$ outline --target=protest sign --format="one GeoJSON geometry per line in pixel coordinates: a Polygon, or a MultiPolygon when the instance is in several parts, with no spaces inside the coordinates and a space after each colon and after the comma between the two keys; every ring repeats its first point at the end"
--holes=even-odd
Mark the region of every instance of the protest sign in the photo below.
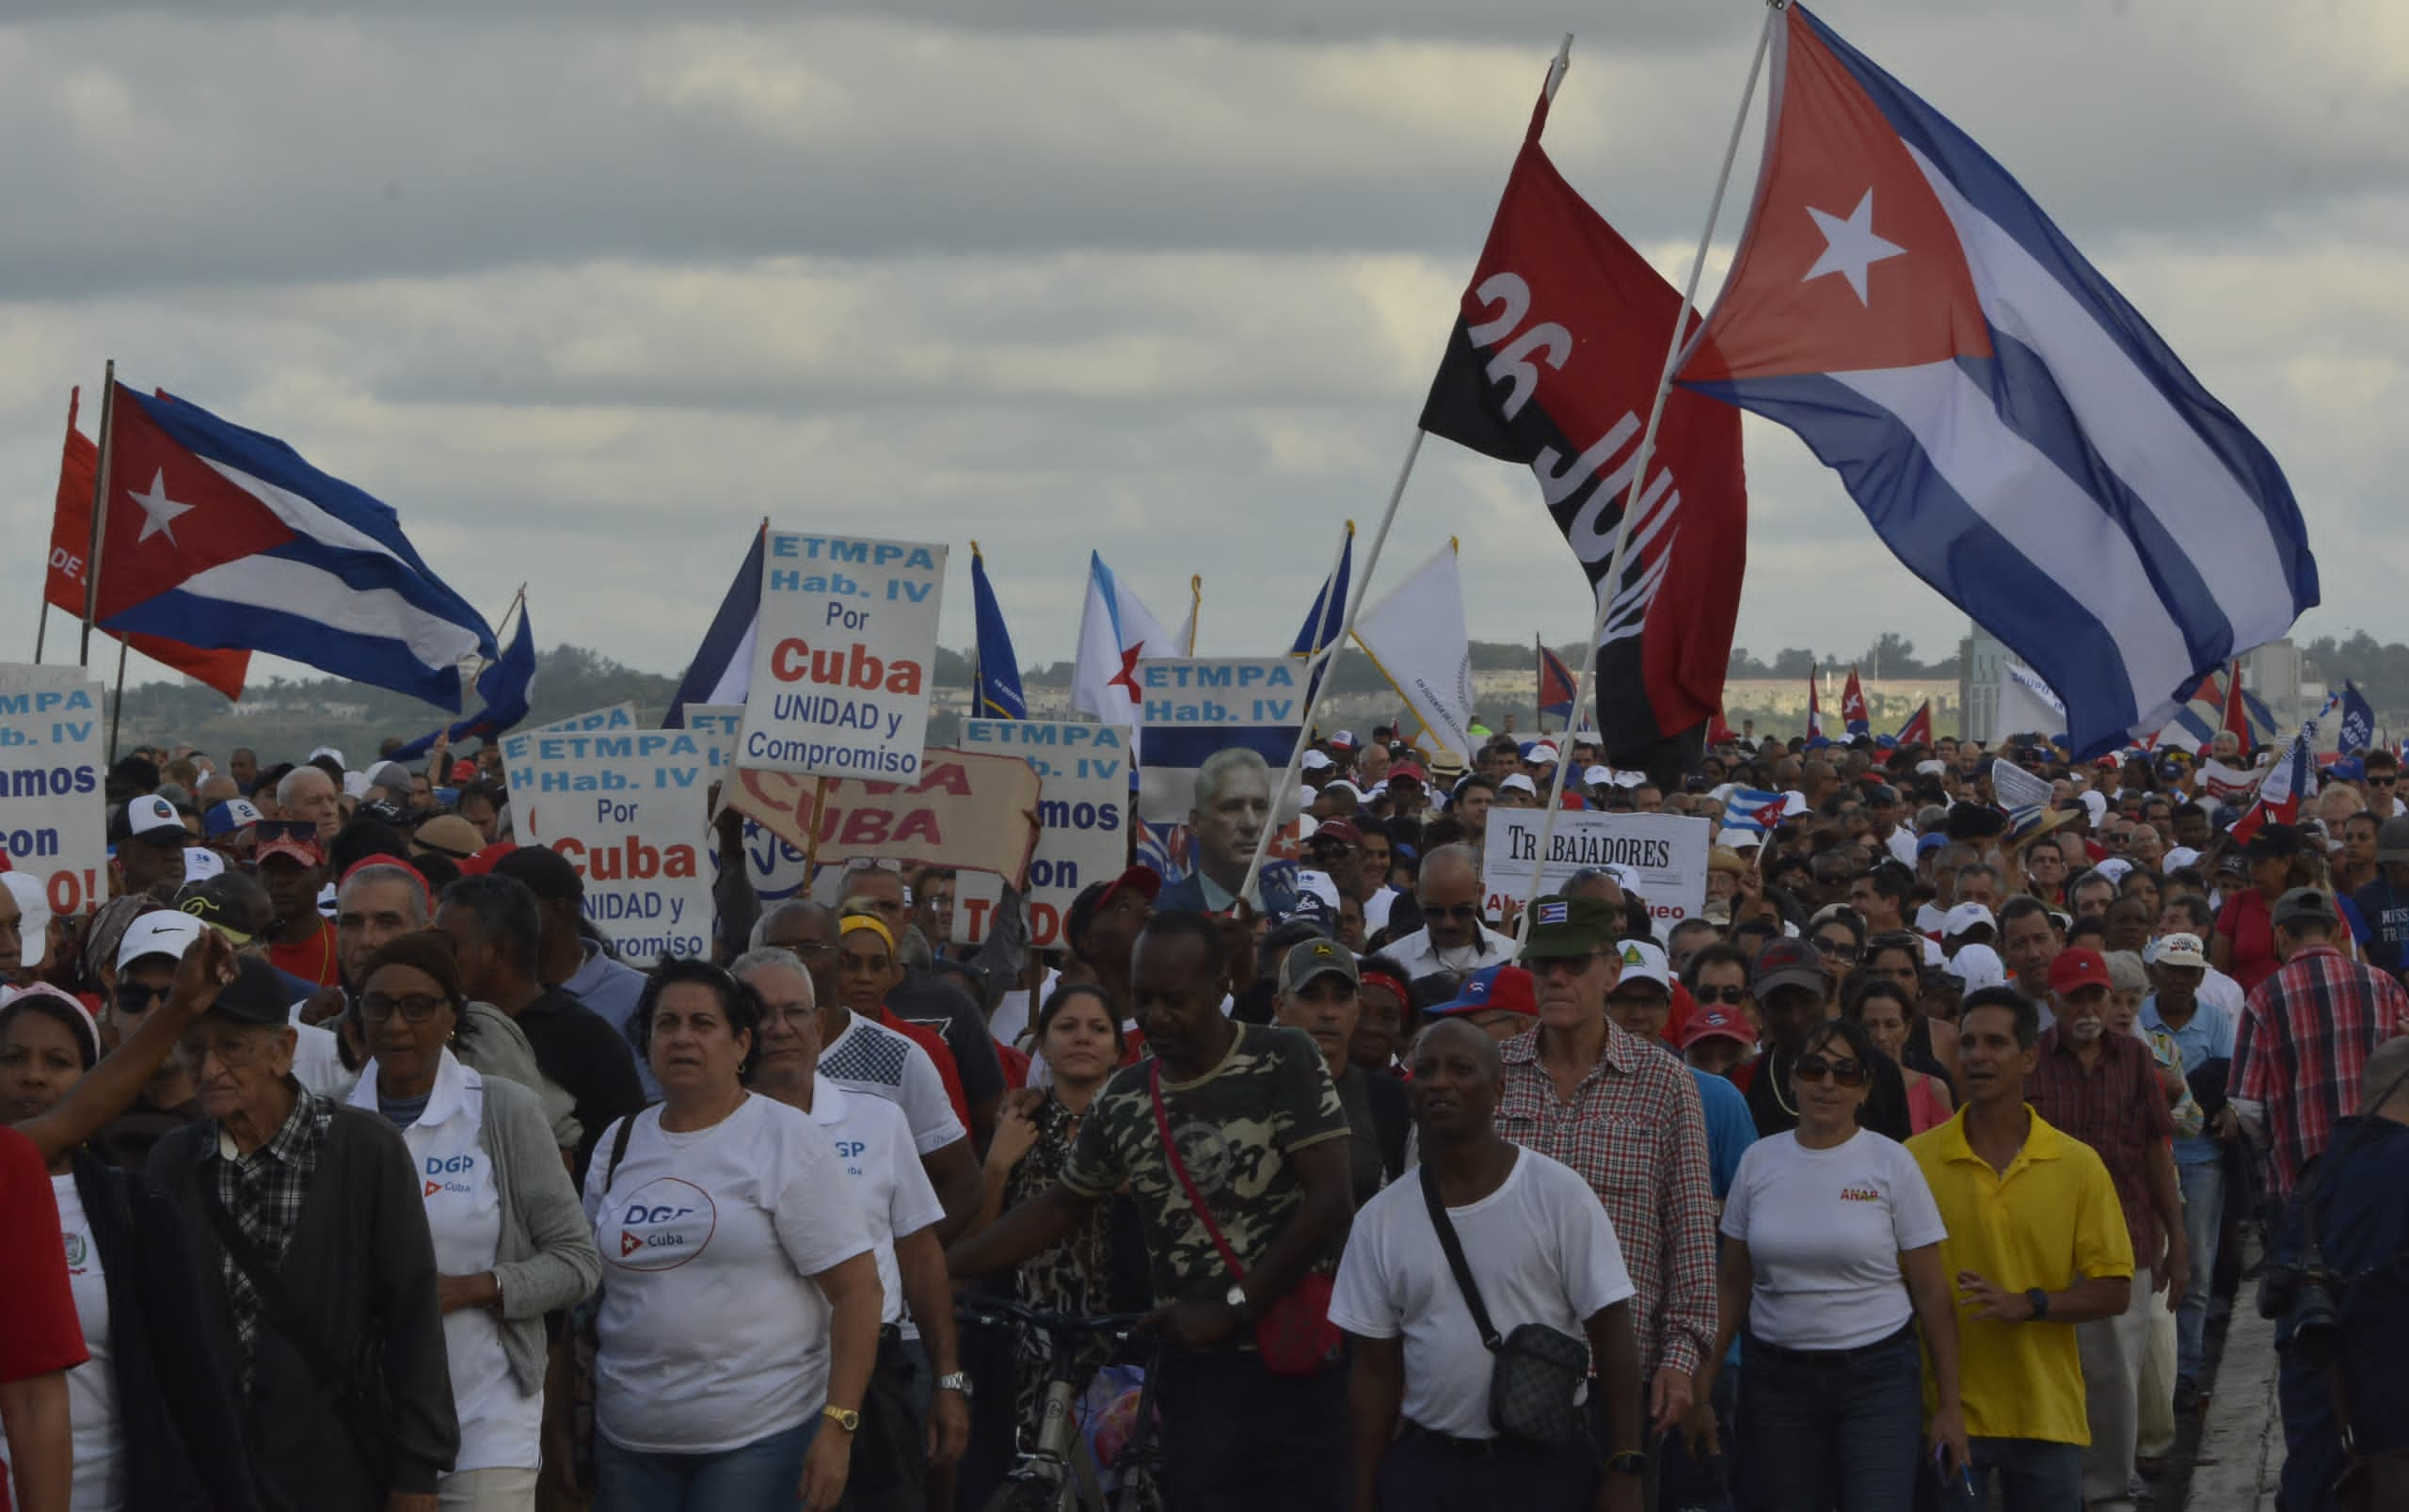
{"type": "Polygon", "coordinates": [[[1305,663],[1298,659],[1276,657],[1257,659],[1171,659],[1140,661],[1135,675],[1141,692],[1138,707],[1139,815],[1151,824],[1185,824],[1195,805],[1195,784],[1199,770],[1218,752],[1237,747],[1255,751],[1276,773],[1284,770],[1292,755],[1303,711],[1305,663]]]}
{"type": "Polygon", "coordinates": [[[645,968],[666,957],[710,957],[713,909],[706,851],[708,768],[704,740],[691,730],[577,730],[555,726],[531,735],[526,755],[527,787],[512,782],[519,840],[550,847],[584,878],[583,913],[612,934],[628,963],[645,968]]]}
{"type": "Polygon", "coordinates": [[[994,871],[1018,885],[1023,884],[1033,848],[1040,785],[1035,772],[1017,758],[933,748],[913,784],[822,779],[740,767],[726,790],[726,801],[822,866],[861,858],[994,871]]]}
{"type": "Polygon", "coordinates": [[[83,668],[0,664],[0,845],[12,869],[38,878],[53,914],[74,915],[95,907],[108,897],[102,729],[104,689],[83,668]]]}
{"type": "MultiPolygon", "coordinates": [[[[1682,816],[1571,811],[1558,813],[1540,883],[1542,893],[1559,890],[1572,874],[1587,867],[1623,867],[1627,885],[1642,897],[1660,939],[1672,925],[1700,914],[1704,908],[1710,826],[1706,820],[1682,816]]],[[[1503,916],[1507,905],[1526,906],[1544,810],[1492,808],[1488,818],[1483,869],[1485,905],[1493,916],[1503,916]]]]}
{"type": "MultiPolygon", "coordinates": [[[[1027,891],[1032,944],[1042,948],[1059,945],[1063,915],[1085,885],[1117,876],[1126,867],[1129,850],[1127,824],[1129,757],[1133,737],[1129,727],[1110,724],[969,719],[960,738],[963,750],[1017,756],[1040,778],[1038,843],[1029,863],[1027,891]]],[[[982,877],[957,891],[953,934],[960,943],[980,943],[999,889],[982,877]]]]}
{"type": "Polygon", "coordinates": [[[514,832],[523,838],[528,833],[535,789],[534,758],[538,738],[561,732],[632,731],[638,723],[633,703],[624,702],[568,717],[563,720],[505,734],[501,740],[504,780],[512,804],[514,832]]]}
{"type": "MultiPolygon", "coordinates": [[[[750,816],[743,820],[742,851],[755,893],[764,904],[802,896],[810,877],[806,851],[773,834],[750,816]]],[[[720,803],[726,803],[726,787],[734,773],[735,745],[740,734],[743,711],[742,704],[716,705],[687,704],[684,724],[703,740],[710,783],[721,787],[720,803]]],[[[714,849],[714,868],[719,860],[714,849]]]]}
{"type": "Polygon", "coordinates": [[[714,782],[722,780],[723,770],[733,768],[735,744],[739,737],[744,709],[742,704],[719,705],[690,704],[685,708],[684,724],[702,741],[707,766],[714,782]]]}
{"type": "Polygon", "coordinates": [[[947,552],[943,546],[773,532],[767,539],[752,673],[738,756],[745,770],[854,778],[913,778],[921,768],[947,552]]]}

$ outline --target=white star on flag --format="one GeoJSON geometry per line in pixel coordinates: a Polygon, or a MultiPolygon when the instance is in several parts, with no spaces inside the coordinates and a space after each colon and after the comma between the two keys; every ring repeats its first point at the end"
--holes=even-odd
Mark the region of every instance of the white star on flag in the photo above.
{"type": "Polygon", "coordinates": [[[1867,270],[1871,263],[1906,254],[1906,249],[1875,235],[1872,228],[1872,190],[1870,186],[1845,220],[1811,206],[1806,208],[1827,240],[1827,248],[1800,281],[1809,281],[1835,272],[1843,276],[1862,305],[1868,304],[1867,270]]]}
{"type": "Polygon", "coordinates": [[[146,517],[136,542],[146,541],[155,534],[166,534],[172,545],[178,545],[172,533],[172,524],[181,516],[197,506],[172,501],[164,488],[164,470],[154,470],[154,478],[147,494],[129,490],[129,497],[144,509],[146,517]]]}

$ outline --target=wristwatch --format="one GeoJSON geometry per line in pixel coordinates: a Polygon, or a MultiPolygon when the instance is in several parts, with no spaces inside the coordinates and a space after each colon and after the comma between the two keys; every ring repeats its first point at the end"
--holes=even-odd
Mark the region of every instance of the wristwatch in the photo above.
{"type": "Polygon", "coordinates": [[[935,1377],[934,1389],[940,1391],[949,1391],[959,1393],[966,1402],[974,1395],[971,1378],[965,1372],[957,1371],[935,1377]]]}
{"type": "Polygon", "coordinates": [[[1606,1469],[1635,1478],[1645,1477],[1650,1458],[1643,1451],[1626,1450],[1609,1456],[1606,1462],[1606,1469]]]}
{"type": "Polygon", "coordinates": [[[1249,1301],[1242,1286],[1235,1282],[1226,1290],[1223,1303],[1244,1318],[1250,1314],[1249,1301]]]}
{"type": "Polygon", "coordinates": [[[2034,1311],[2031,1321],[2046,1321],[2049,1312],[2049,1294],[2046,1289],[2035,1287],[2026,1291],[2024,1296],[2034,1311]]]}
{"type": "Polygon", "coordinates": [[[855,1433],[860,1425],[861,1415],[858,1409],[841,1409],[832,1405],[823,1406],[822,1416],[849,1434],[855,1433]]]}

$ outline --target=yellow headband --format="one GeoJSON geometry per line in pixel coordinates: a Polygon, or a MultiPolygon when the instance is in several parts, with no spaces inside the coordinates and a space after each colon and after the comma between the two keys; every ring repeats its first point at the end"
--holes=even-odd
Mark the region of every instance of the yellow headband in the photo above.
{"type": "Polygon", "coordinates": [[[874,931],[887,946],[891,955],[898,947],[893,934],[880,919],[867,915],[854,915],[845,916],[839,920],[840,938],[845,934],[864,930],[874,931]]]}

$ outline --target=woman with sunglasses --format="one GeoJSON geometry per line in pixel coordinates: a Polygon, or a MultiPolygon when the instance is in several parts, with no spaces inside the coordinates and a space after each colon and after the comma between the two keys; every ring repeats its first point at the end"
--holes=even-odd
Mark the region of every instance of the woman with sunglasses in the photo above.
{"type": "MultiPolygon", "coordinates": [[[[202,1308],[188,1245],[176,1209],[148,1181],[81,1145],[49,1163],[60,1230],[49,1242],[64,1242],[74,1305],[88,1358],[66,1377],[74,1464],[68,1505],[76,1512],[168,1512],[200,1504],[239,1512],[258,1505],[231,1403],[231,1377],[189,1322],[202,1308]]],[[[57,989],[36,985],[0,1006],[0,1122],[22,1123],[48,1115],[101,1058],[99,1031],[82,1007],[57,989]]]]}
{"type": "Polygon", "coordinates": [[[539,1096],[515,1082],[485,1077],[457,1059],[454,1047],[472,1035],[450,935],[429,929],[398,935],[369,959],[346,1025],[369,1058],[348,1103],[382,1115],[399,1129],[419,1176],[439,1273],[438,1297],[461,1442],[452,1470],[437,1481],[438,1504],[447,1512],[531,1512],[536,1495],[548,1352],[544,1315],[582,1301],[600,1278],[600,1259],[539,1096]]]}
{"type": "Polygon", "coordinates": [[[1954,1103],[1949,1084],[1929,1062],[1920,1067],[1911,1046],[1912,1027],[1921,1021],[1914,993],[1887,976],[1862,974],[1853,980],[1844,1002],[1844,1016],[1861,1025],[1877,1050],[1899,1065],[1906,1086],[1910,1128],[1918,1134],[1947,1122],[1954,1112],[1954,1103]]]}
{"type": "Polygon", "coordinates": [[[1750,1512],[1821,1512],[1839,1504],[1856,1512],[1906,1512],[1914,1505],[1919,1473],[1937,1456],[1939,1472],[1954,1483],[1969,1455],[1959,1391],[1954,1303],[1938,1248],[1946,1232],[1922,1172],[1903,1146],[1857,1123],[1878,1052],[1861,1025],[1844,1018],[1817,1025],[1787,1069],[1800,1121],[1795,1129],[1759,1140],[1745,1155],[1723,1211],[1717,1340],[1698,1386],[1706,1392],[1735,1331],[1744,1339],[1740,1392],[1737,1504],[1750,1512]],[[1930,1353],[1937,1395],[1926,1455],[1922,1435],[1923,1355],[1930,1353]]]}

